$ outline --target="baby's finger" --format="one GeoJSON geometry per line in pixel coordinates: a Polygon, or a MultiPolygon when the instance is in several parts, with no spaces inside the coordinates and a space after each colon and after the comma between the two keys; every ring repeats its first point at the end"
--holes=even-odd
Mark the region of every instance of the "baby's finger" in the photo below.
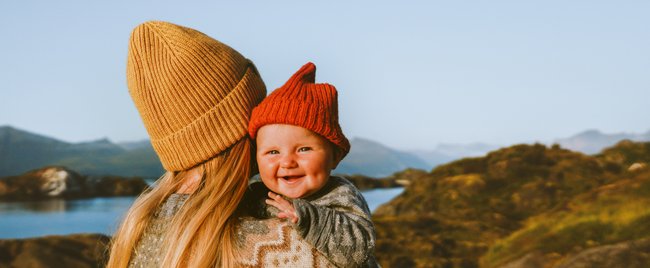
{"type": "Polygon", "coordinates": [[[292,213],[285,212],[281,212],[277,214],[277,217],[281,219],[288,219],[294,224],[298,222],[298,218],[292,213]]]}
{"type": "Polygon", "coordinates": [[[281,201],[287,201],[280,195],[272,192],[268,192],[268,196],[273,199],[280,202],[281,201]]]}
{"type": "Polygon", "coordinates": [[[272,199],[267,199],[266,198],[265,203],[274,207],[282,211],[283,210],[284,210],[283,206],[279,204],[279,203],[272,199]]]}
{"type": "Polygon", "coordinates": [[[269,190],[268,195],[269,197],[273,199],[281,199],[281,195],[278,194],[270,191],[269,190]]]}
{"type": "Polygon", "coordinates": [[[274,192],[269,192],[268,195],[279,204],[283,206],[286,209],[290,209],[292,208],[292,204],[281,196],[281,195],[273,193],[274,192]]]}

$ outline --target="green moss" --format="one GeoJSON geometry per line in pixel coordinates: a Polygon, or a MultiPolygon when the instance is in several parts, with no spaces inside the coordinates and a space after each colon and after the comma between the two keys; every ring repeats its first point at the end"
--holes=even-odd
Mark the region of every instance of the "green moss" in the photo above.
{"type": "MultiPolygon", "coordinates": [[[[378,241],[382,243],[394,243],[396,238],[406,234],[404,239],[400,238],[399,248],[387,247],[377,251],[378,255],[391,256],[404,255],[413,260],[417,267],[424,263],[448,264],[458,268],[459,263],[480,263],[485,267],[497,267],[533,252],[550,253],[557,259],[580,249],[649,236],[650,192],[650,169],[646,168],[632,172],[627,171],[626,163],[650,158],[650,143],[622,143],[602,155],[622,155],[618,161],[605,160],[604,156],[594,157],[556,147],[547,149],[544,145],[516,145],[491,152],[484,157],[462,159],[439,167],[427,174],[422,174],[407,187],[404,193],[387,204],[382,216],[390,216],[396,218],[410,217],[414,221],[431,217],[437,220],[435,227],[405,222],[391,222],[391,238],[382,238],[382,234],[378,231],[378,241]]],[[[376,225],[379,230],[386,222],[379,221],[376,225]]],[[[391,261],[381,263],[389,266],[391,261]]]]}
{"type": "Polygon", "coordinates": [[[517,259],[530,252],[552,253],[565,255],[575,250],[599,245],[616,243],[622,241],[637,239],[650,236],[650,196],[635,195],[634,190],[635,181],[626,181],[620,185],[615,185],[604,187],[608,192],[599,190],[576,197],[572,202],[570,211],[563,210],[547,213],[530,218],[522,229],[501,240],[496,241],[482,258],[481,263],[486,267],[496,267],[510,261],[517,259]],[[588,198],[598,192],[600,196],[588,198]]]}

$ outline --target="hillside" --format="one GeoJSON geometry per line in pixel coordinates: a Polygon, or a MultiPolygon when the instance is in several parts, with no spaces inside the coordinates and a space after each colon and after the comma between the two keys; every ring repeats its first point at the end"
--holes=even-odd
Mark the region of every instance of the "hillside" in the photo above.
{"type": "Polygon", "coordinates": [[[138,177],[100,176],[94,176],[82,175],[75,171],[63,167],[51,166],[47,166],[24,173],[16,176],[0,177],[0,202],[9,201],[28,201],[54,199],[73,199],[99,197],[132,196],[139,195],[149,186],[144,179],[138,177]]]}
{"type": "Polygon", "coordinates": [[[447,163],[451,161],[463,158],[482,156],[489,152],[502,147],[497,145],[482,143],[458,144],[440,143],[432,150],[415,150],[411,152],[423,160],[432,167],[447,163]]]}
{"type": "Polygon", "coordinates": [[[109,236],[98,234],[75,234],[63,236],[52,236],[24,239],[18,239],[0,240],[0,267],[104,267],[107,259],[107,246],[111,240],[109,236]]]}
{"type": "Polygon", "coordinates": [[[395,172],[410,168],[424,169],[428,170],[433,167],[428,164],[417,156],[413,154],[393,149],[385,146],[377,142],[366,139],[358,138],[351,139],[351,149],[348,155],[343,159],[334,172],[345,174],[360,174],[377,177],[387,176],[395,172]]]}
{"type": "MultiPolygon", "coordinates": [[[[539,144],[511,146],[488,153],[485,157],[467,158],[440,166],[430,172],[412,169],[396,173],[380,182],[389,183],[405,182],[406,188],[401,195],[377,209],[373,217],[377,233],[376,255],[383,267],[571,268],[586,267],[607,267],[646,268],[650,262],[650,142],[642,143],[625,140],[592,156],[563,149],[558,146],[548,147],[539,144]]],[[[355,180],[361,187],[370,182],[375,183],[380,181],[360,177],[355,180]]],[[[96,243],[89,241],[78,249],[94,248],[96,243]]],[[[48,243],[42,250],[53,252],[58,249],[48,243]]],[[[10,242],[9,247],[22,246],[23,240],[10,242]]],[[[0,263],[26,258],[0,259],[0,263]]]]}
{"type": "MultiPolygon", "coordinates": [[[[642,243],[642,239],[650,236],[650,229],[642,226],[650,226],[650,172],[646,166],[650,157],[650,144],[624,141],[594,157],[553,146],[549,148],[542,145],[516,145],[491,152],[484,157],[462,159],[439,167],[411,183],[401,195],[376,210],[374,217],[378,235],[377,256],[384,267],[531,267],[560,267],[582,253],[602,246],[624,243],[642,243]],[[634,164],[637,168],[627,171],[634,164]]],[[[634,255],[636,248],[628,246],[627,256],[634,255]]],[[[588,267],[606,267],[592,262],[588,267]]]]}
{"type": "Polygon", "coordinates": [[[613,145],[622,140],[641,141],[641,142],[650,141],[650,131],[642,134],[621,133],[609,134],[602,133],[601,131],[595,130],[588,130],[569,137],[555,140],[554,142],[565,148],[575,151],[582,152],[586,154],[596,154],[605,148],[613,145]]]}
{"type": "MultiPolygon", "coordinates": [[[[102,139],[90,142],[78,143],[68,143],[40,135],[31,133],[8,126],[0,127],[0,177],[17,175],[33,169],[51,165],[64,166],[88,175],[103,175],[138,176],[146,178],[157,178],[163,173],[163,169],[151,145],[148,140],[115,144],[107,139],[102,139]]],[[[351,174],[360,174],[373,177],[387,176],[395,172],[410,168],[431,169],[432,167],[413,154],[392,149],[373,141],[358,138],[351,141],[352,145],[351,151],[339,165],[334,173],[351,174]]]]}
{"type": "Polygon", "coordinates": [[[44,136],[17,129],[9,126],[1,126],[0,131],[0,177],[18,175],[33,169],[51,165],[64,166],[88,175],[107,175],[155,177],[162,173],[162,166],[159,162],[151,146],[140,143],[136,146],[132,145],[117,145],[106,139],[80,143],[68,143],[44,136]]]}

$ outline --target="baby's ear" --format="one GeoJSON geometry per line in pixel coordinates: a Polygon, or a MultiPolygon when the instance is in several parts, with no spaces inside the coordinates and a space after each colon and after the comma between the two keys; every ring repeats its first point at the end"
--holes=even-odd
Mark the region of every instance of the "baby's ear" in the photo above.
{"type": "Polygon", "coordinates": [[[332,156],[333,158],[332,165],[331,169],[333,170],[337,168],[338,165],[342,159],[341,156],[343,155],[341,151],[335,146],[333,146],[332,151],[332,156]]]}

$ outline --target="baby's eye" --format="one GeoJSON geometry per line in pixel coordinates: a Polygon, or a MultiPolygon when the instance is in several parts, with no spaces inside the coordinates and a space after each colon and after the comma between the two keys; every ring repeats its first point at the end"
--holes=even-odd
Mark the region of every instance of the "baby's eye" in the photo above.
{"type": "Polygon", "coordinates": [[[279,151],[275,150],[271,150],[267,152],[267,154],[276,155],[274,154],[279,154],[279,151]]]}
{"type": "Polygon", "coordinates": [[[297,150],[300,152],[304,152],[312,150],[312,148],[310,147],[302,147],[297,150]]]}

